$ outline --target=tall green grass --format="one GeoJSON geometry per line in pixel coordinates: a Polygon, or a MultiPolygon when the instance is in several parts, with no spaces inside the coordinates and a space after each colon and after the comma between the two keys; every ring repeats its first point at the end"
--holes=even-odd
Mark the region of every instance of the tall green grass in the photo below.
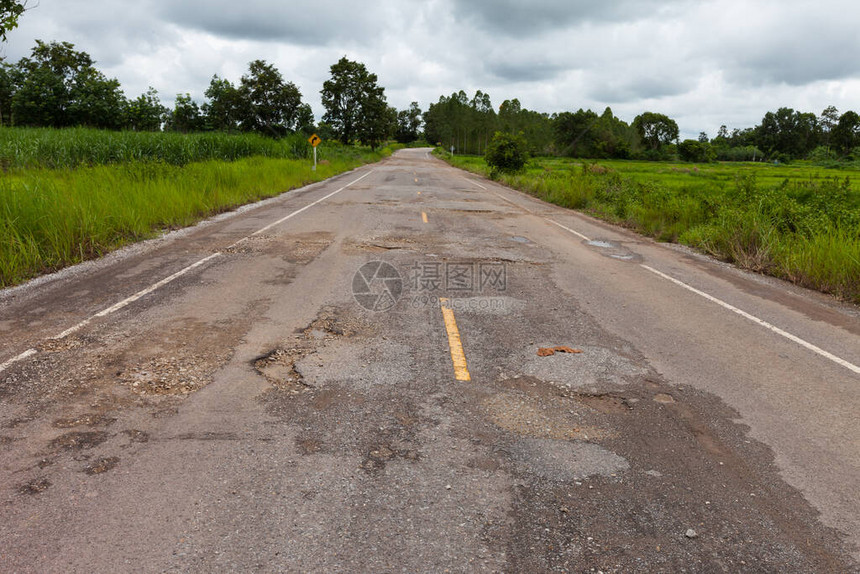
{"type": "MultiPolygon", "coordinates": [[[[772,275],[860,304],[860,193],[854,171],[821,169],[806,165],[788,167],[746,163],[741,166],[675,164],[613,161],[592,164],[556,158],[533,160],[524,174],[500,176],[505,184],[564,207],[581,210],[601,218],[627,226],[659,240],[683,243],[745,268],[772,275]]],[[[447,157],[456,166],[487,176],[491,173],[481,157],[447,157]]]]}
{"type": "Polygon", "coordinates": [[[191,224],[205,217],[340,173],[390,154],[390,149],[372,153],[367,150],[334,147],[321,153],[324,160],[314,172],[308,160],[251,157],[229,162],[213,160],[177,165],[164,161],[131,161],[116,165],[99,165],[74,169],[14,169],[0,177],[0,286],[10,286],[42,273],[98,256],[130,242],[151,237],[163,229],[191,224]]]}
{"type": "Polygon", "coordinates": [[[136,161],[159,161],[173,165],[180,165],[209,160],[234,161],[238,159],[255,156],[296,159],[309,157],[311,149],[303,134],[295,134],[277,141],[255,134],[227,134],[218,132],[194,134],[151,132],[116,132],[83,128],[71,128],[65,129],[0,127],[0,167],[4,169],[16,168],[74,168],[85,166],[126,163],[136,161]]]}

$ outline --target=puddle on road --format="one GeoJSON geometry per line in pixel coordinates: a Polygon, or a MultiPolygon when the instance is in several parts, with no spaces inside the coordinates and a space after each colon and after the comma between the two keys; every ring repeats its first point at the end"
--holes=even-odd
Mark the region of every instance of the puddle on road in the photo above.
{"type": "Polygon", "coordinates": [[[528,238],[520,236],[512,236],[510,239],[513,241],[526,244],[531,242],[528,238]]]}
{"type": "Polygon", "coordinates": [[[591,240],[586,242],[587,244],[594,247],[607,248],[607,249],[611,248],[615,248],[619,247],[619,246],[608,241],[600,240],[591,240]]]}
{"type": "Polygon", "coordinates": [[[586,245],[600,249],[600,254],[607,257],[623,261],[642,261],[642,257],[626,248],[620,243],[607,240],[597,239],[584,242],[586,245]]]}

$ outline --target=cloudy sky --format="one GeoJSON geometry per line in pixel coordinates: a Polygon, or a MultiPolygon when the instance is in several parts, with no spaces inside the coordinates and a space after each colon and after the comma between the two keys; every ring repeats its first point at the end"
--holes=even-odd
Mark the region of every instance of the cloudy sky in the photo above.
{"type": "Polygon", "coordinates": [[[739,128],[756,126],[765,112],[785,106],[818,114],[828,105],[860,111],[860,2],[852,0],[338,0],[29,0],[30,9],[9,36],[4,55],[13,62],[29,53],[35,39],[69,41],[95,58],[99,69],[118,80],[131,98],[154,86],[169,106],[177,93],[189,93],[200,102],[213,73],[237,82],[252,59],[263,59],[275,64],[287,80],[296,84],[319,118],[322,113],[319,92],[332,64],[343,56],[364,62],[384,86],[390,104],[401,109],[417,100],[423,109],[443,95],[464,89],[470,97],[479,89],[490,94],[495,105],[516,96],[527,109],[550,112],[590,108],[599,113],[607,106],[628,123],[643,110],[662,112],[677,120],[684,138],[706,131],[712,138],[721,124],[739,128]]]}

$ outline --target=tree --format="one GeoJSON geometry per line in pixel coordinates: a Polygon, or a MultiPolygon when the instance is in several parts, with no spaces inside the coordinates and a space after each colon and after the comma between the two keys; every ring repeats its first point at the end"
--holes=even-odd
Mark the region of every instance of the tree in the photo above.
{"type": "Polygon", "coordinates": [[[823,143],[829,148],[831,144],[830,136],[833,130],[838,123],[840,118],[838,110],[835,106],[830,105],[822,111],[821,115],[819,118],[818,123],[821,129],[823,143]]]}
{"type": "Polygon", "coordinates": [[[441,96],[438,102],[430,105],[427,111],[423,114],[425,137],[431,142],[444,144],[446,148],[452,146],[460,153],[478,153],[487,146],[490,136],[497,128],[496,116],[488,95],[479,90],[471,101],[463,90],[448,97],[441,96]]]}
{"type": "Polygon", "coordinates": [[[782,154],[789,157],[803,157],[817,145],[817,119],[814,114],[798,112],[790,108],[780,108],[775,112],[767,112],[763,118],[761,124],[755,128],[756,132],[756,144],[763,149],[771,156],[782,154]]]}
{"type": "Polygon", "coordinates": [[[239,110],[240,128],[246,131],[256,131],[275,136],[281,136],[296,131],[299,127],[300,109],[302,105],[300,90],[291,82],[285,82],[279,71],[272,65],[262,60],[254,60],[249,65],[249,73],[242,76],[239,91],[241,97],[239,110]]]}
{"type": "Polygon", "coordinates": [[[73,104],[73,98],[82,96],[80,89],[86,83],[86,79],[78,76],[92,76],[93,60],[87,53],[74,50],[74,45],[67,42],[47,44],[38,39],[29,58],[22,58],[17,65],[21,76],[19,80],[20,84],[13,99],[12,110],[16,124],[23,125],[53,127],[61,127],[73,125],[74,120],[68,114],[69,107],[73,104]]]}
{"type": "Polygon", "coordinates": [[[850,110],[842,114],[837,125],[833,129],[832,136],[833,144],[840,154],[844,156],[850,154],[852,150],[860,144],[860,115],[850,110]]]}
{"type": "Polygon", "coordinates": [[[580,109],[576,113],[562,112],[554,117],[552,123],[555,135],[555,140],[563,154],[576,157],[613,158],[629,158],[637,136],[626,123],[616,117],[608,106],[600,117],[593,111],[580,109]]]}
{"type": "Polygon", "coordinates": [[[362,107],[362,115],[357,131],[357,137],[362,145],[366,145],[375,150],[383,142],[395,132],[397,124],[397,113],[396,109],[387,105],[384,98],[369,98],[362,107]]]}
{"type": "Polygon", "coordinates": [[[706,141],[688,139],[678,144],[678,152],[679,156],[682,161],[700,163],[707,163],[713,161],[715,155],[710,143],[706,141]]]}
{"type": "Polygon", "coordinates": [[[221,131],[233,131],[238,129],[242,105],[240,93],[230,81],[214,75],[209,86],[204,93],[207,100],[202,106],[202,110],[206,124],[209,129],[221,131]]]}
{"type": "Polygon", "coordinates": [[[17,27],[19,18],[26,9],[27,1],[13,0],[0,0],[0,41],[6,42],[7,32],[17,27]]]}
{"type": "Polygon", "coordinates": [[[679,136],[679,129],[677,123],[666,115],[652,112],[645,112],[635,118],[632,127],[635,129],[643,143],[652,150],[656,150],[667,144],[677,140],[679,136]]]}
{"type": "Polygon", "coordinates": [[[522,136],[504,132],[496,132],[491,141],[485,154],[485,159],[487,163],[491,168],[493,172],[510,173],[521,172],[528,160],[527,143],[522,136]]]}
{"type": "Polygon", "coordinates": [[[421,110],[417,102],[412,102],[408,110],[402,110],[397,113],[397,128],[395,137],[399,143],[409,143],[419,139],[419,131],[421,124],[421,110]]]}
{"type": "Polygon", "coordinates": [[[563,153],[572,157],[593,157],[597,140],[595,127],[599,119],[598,115],[590,110],[579,109],[576,113],[564,112],[557,115],[554,124],[555,139],[562,148],[563,153]]]}
{"type": "Polygon", "coordinates": [[[177,94],[173,111],[169,114],[166,129],[186,133],[203,130],[204,121],[197,103],[192,100],[190,94],[177,94]]]}
{"type": "Polygon", "coordinates": [[[297,130],[302,130],[305,134],[310,135],[315,132],[315,118],[311,106],[305,102],[298,107],[296,118],[296,122],[297,130]]]}
{"type": "Polygon", "coordinates": [[[4,62],[0,61],[0,126],[11,122],[12,99],[15,92],[15,79],[16,69],[4,62]]]}
{"type": "Polygon", "coordinates": [[[79,125],[105,129],[120,129],[124,123],[127,100],[120,87],[119,81],[115,79],[109,79],[102,73],[90,66],[85,68],[78,73],[70,93],[70,100],[68,110],[68,125],[79,125]]]}
{"type": "Polygon", "coordinates": [[[378,86],[376,75],[369,72],[363,63],[354,62],[344,57],[330,67],[331,78],[324,82],[321,92],[322,103],[326,110],[322,120],[329,124],[342,143],[348,144],[357,138],[373,147],[387,135],[383,132],[391,126],[383,87],[378,86]]]}
{"type": "Polygon", "coordinates": [[[158,92],[154,88],[149,87],[146,93],[129,102],[126,109],[126,115],[125,126],[135,131],[159,131],[166,115],[169,109],[162,105],[158,96],[158,92]]]}

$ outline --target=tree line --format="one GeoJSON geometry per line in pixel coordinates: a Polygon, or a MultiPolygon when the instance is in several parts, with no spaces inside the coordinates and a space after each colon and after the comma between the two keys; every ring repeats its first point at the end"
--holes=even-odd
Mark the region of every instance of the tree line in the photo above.
{"type": "Polygon", "coordinates": [[[811,159],[819,160],[860,159],[860,115],[851,110],[841,113],[831,105],[819,115],[783,108],[765,114],[758,126],[730,131],[724,124],[713,139],[703,132],[697,138],[680,141],[678,123],[664,114],[649,111],[636,116],[631,124],[615,116],[609,106],[600,114],[588,109],[549,114],[525,109],[517,98],[503,101],[497,111],[487,93],[479,90],[470,99],[463,90],[440,98],[423,112],[416,101],[402,111],[388,105],[384,88],[364,64],[343,58],[330,67],[331,75],[320,91],[325,112],[319,124],[295,84],[285,79],[275,66],[263,60],[250,61],[247,72],[236,82],[214,75],[204,92],[205,100],[201,106],[187,93],[177,95],[173,109],[162,105],[158,92],[152,88],[132,100],[126,97],[118,80],[104,76],[91,56],[67,42],[37,42],[30,55],[13,64],[0,61],[0,125],[55,127],[85,126],[113,130],[196,132],[201,131],[254,132],[274,137],[316,131],[324,139],[336,139],[346,144],[357,142],[375,148],[391,137],[404,144],[421,139],[467,154],[484,154],[496,132],[520,135],[531,155],[660,160],[677,158],[694,162],[811,159]]]}
{"type": "Polygon", "coordinates": [[[516,134],[522,137],[531,155],[563,155],[594,158],[624,158],[643,157],[651,159],[662,159],[667,155],[670,145],[677,140],[679,131],[675,121],[662,114],[647,112],[639,115],[631,125],[616,117],[608,106],[601,115],[589,110],[548,114],[525,109],[518,99],[505,100],[496,112],[489,95],[480,90],[470,99],[462,89],[448,97],[442,96],[423,113],[425,136],[428,142],[440,144],[466,154],[485,154],[495,132],[516,134]]]}
{"type": "Polygon", "coordinates": [[[818,116],[785,108],[766,113],[758,126],[730,131],[724,124],[712,140],[704,131],[695,139],[680,140],[678,123],[664,114],[648,111],[639,115],[629,124],[614,115],[608,106],[601,115],[591,110],[546,114],[523,109],[517,99],[505,100],[496,112],[487,93],[479,90],[471,99],[463,91],[440,97],[424,114],[426,140],[466,154],[484,154],[495,132],[521,134],[531,155],[551,155],[603,159],[607,158],[662,160],[677,158],[694,162],[775,160],[785,162],[795,159],[836,160],[860,160],[860,115],[851,110],[841,113],[830,105],[818,116]]]}
{"type": "Polygon", "coordinates": [[[94,58],[67,42],[44,42],[38,39],[30,55],[15,63],[0,62],[0,125],[59,128],[77,126],[116,130],[197,132],[201,131],[254,132],[278,138],[297,132],[320,131],[323,138],[350,143],[356,141],[374,148],[392,136],[404,142],[419,138],[421,110],[414,101],[409,109],[399,111],[389,105],[376,75],[369,72],[364,64],[343,58],[331,67],[331,78],[324,83],[321,93],[325,113],[320,124],[316,124],[312,111],[295,84],[285,79],[275,66],[263,60],[250,61],[247,72],[236,82],[214,75],[204,92],[205,102],[199,106],[188,93],[177,95],[172,109],[162,104],[158,92],[153,88],[133,99],[127,98],[117,79],[108,77],[96,68],[94,58]]]}

